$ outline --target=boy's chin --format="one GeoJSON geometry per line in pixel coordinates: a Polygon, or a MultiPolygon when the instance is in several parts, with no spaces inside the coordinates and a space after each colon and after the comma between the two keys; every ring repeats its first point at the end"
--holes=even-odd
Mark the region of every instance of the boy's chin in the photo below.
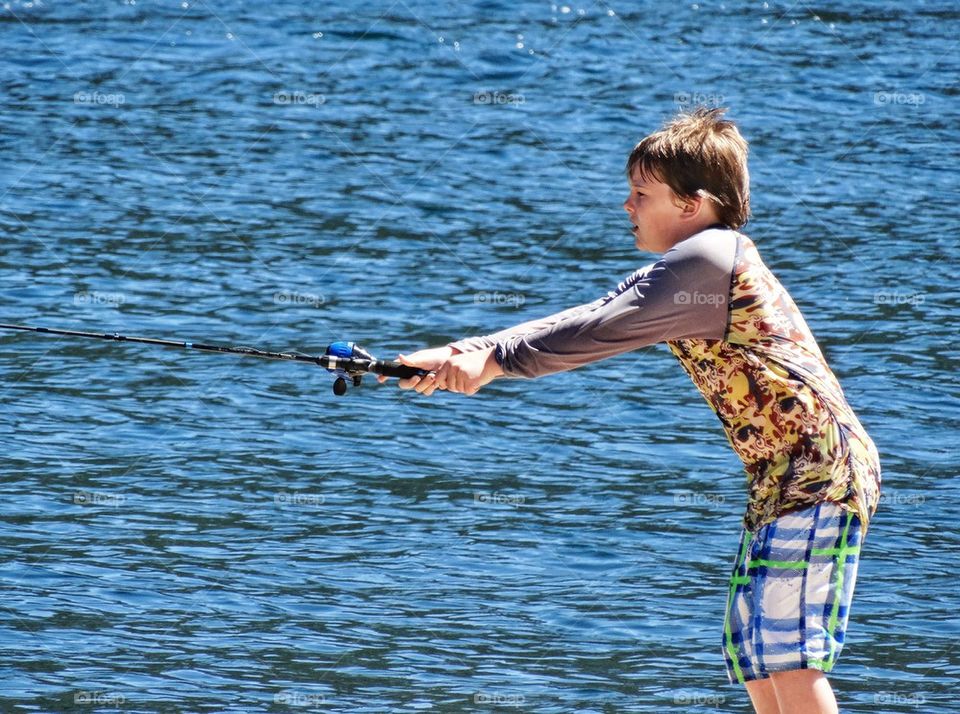
{"type": "Polygon", "coordinates": [[[648,240],[641,238],[638,234],[634,233],[634,245],[639,251],[655,254],[663,254],[672,245],[668,242],[664,245],[664,239],[658,236],[648,240]]]}

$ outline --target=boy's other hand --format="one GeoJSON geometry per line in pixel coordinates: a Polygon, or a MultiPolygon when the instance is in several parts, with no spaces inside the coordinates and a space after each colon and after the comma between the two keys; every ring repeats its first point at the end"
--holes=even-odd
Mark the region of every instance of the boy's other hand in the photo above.
{"type": "MultiPolygon", "coordinates": [[[[402,364],[428,370],[431,374],[398,380],[398,387],[405,390],[413,389],[420,393],[425,393],[428,397],[436,389],[435,378],[435,373],[451,356],[460,354],[460,352],[449,346],[438,347],[420,350],[409,355],[398,354],[398,359],[402,364]]],[[[383,383],[389,378],[381,375],[377,377],[378,382],[383,383]]]]}
{"type": "Polygon", "coordinates": [[[494,357],[494,347],[482,350],[469,352],[450,357],[436,370],[436,375],[434,380],[435,388],[442,389],[471,396],[495,378],[504,374],[494,357]]]}

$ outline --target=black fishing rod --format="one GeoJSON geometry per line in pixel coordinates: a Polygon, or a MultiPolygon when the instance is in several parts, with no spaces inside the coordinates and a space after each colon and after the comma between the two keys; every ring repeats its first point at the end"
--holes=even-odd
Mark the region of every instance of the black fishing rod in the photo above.
{"type": "Polygon", "coordinates": [[[338,341],[330,344],[323,355],[316,356],[295,352],[274,352],[246,346],[229,346],[135,336],[127,336],[116,333],[101,333],[11,324],[0,324],[0,330],[29,332],[72,337],[145,344],[256,357],[267,359],[303,362],[317,365],[335,374],[336,378],[333,387],[334,393],[339,396],[346,392],[348,380],[355,386],[360,386],[363,375],[372,373],[389,377],[406,378],[425,375],[428,371],[391,361],[378,360],[366,350],[352,342],[338,341]]]}

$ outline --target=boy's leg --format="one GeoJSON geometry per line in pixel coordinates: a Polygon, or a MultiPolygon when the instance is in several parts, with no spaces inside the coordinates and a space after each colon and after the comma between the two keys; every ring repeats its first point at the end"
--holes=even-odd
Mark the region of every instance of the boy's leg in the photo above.
{"type": "Polygon", "coordinates": [[[749,695],[756,714],[781,714],[780,706],[778,702],[777,695],[772,679],[766,678],[745,682],[745,686],[749,695]]]}
{"type": "Polygon", "coordinates": [[[838,714],[838,706],[829,682],[822,671],[814,669],[804,669],[773,673],[768,681],[772,683],[778,707],[771,711],[782,714],[838,714]]]}
{"type": "Polygon", "coordinates": [[[858,519],[833,504],[827,503],[785,515],[753,534],[744,533],[731,581],[724,633],[724,650],[730,681],[744,683],[759,712],[837,712],[836,704],[828,680],[821,674],[831,670],[841,649],[855,579],[862,533],[858,519]],[[777,708],[767,709],[771,688],[777,697],[777,708]]]}
{"type": "Polygon", "coordinates": [[[757,657],[754,648],[755,639],[753,629],[757,619],[753,583],[747,572],[751,549],[755,544],[755,535],[745,530],[741,534],[737,557],[731,575],[724,623],[723,650],[728,676],[731,683],[740,683],[745,685],[757,714],[779,714],[779,707],[772,681],[757,669],[757,657]]]}

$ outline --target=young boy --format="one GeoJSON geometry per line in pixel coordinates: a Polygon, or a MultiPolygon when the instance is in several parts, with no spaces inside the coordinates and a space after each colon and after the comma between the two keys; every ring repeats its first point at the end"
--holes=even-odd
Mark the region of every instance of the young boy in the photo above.
{"type": "Polygon", "coordinates": [[[403,363],[430,370],[428,375],[400,381],[400,386],[430,396],[437,388],[470,395],[500,376],[532,378],[570,369],[658,342],[665,342],[720,419],[732,447],[745,464],[749,500],[730,586],[723,635],[723,651],[730,680],[745,684],[757,713],[838,712],[827,677],[842,648],[862,539],[879,498],[880,469],[877,451],[847,402],[841,388],[791,297],[762,261],[752,240],[738,231],[749,216],[748,144],[720,109],[701,109],[675,119],[634,147],[626,166],[631,189],[624,205],[632,223],[636,247],[663,255],[658,261],[636,271],[613,290],[593,302],[483,337],[473,337],[399,358],[403,363]]]}

